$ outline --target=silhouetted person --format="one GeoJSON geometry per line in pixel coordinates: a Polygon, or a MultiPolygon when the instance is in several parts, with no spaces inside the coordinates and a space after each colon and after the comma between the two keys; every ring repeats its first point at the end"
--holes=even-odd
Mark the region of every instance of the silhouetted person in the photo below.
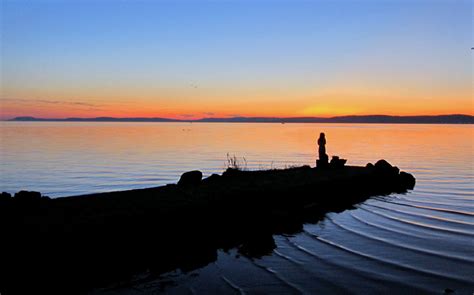
{"type": "Polygon", "coordinates": [[[317,161],[317,167],[326,167],[328,164],[328,156],[326,153],[326,147],[325,149],[326,141],[325,135],[324,133],[320,133],[320,136],[317,142],[319,147],[318,151],[319,155],[319,159],[317,161]]]}
{"type": "Polygon", "coordinates": [[[326,155],[326,151],[325,146],[326,142],[325,135],[324,133],[320,133],[320,136],[317,142],[319,147],[319,157],[321,160],[322,155],[326,155]]]}

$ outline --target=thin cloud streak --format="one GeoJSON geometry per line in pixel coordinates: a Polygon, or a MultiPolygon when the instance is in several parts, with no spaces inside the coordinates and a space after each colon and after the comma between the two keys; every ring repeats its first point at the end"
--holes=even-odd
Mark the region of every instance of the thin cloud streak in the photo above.
{"type": "Polygon", "coordinates": [[[51,100],[39,99],[22,99],[6,98],[2,98],[0,101],[4,101],[22,103],[37,103],[48,104],[69,105],[75,105],[79,106],[96,107],[103,106],[103,104],[97,104],[89,103],[78,101],[72,101],[74,102],[66,101],[51,100]]]}

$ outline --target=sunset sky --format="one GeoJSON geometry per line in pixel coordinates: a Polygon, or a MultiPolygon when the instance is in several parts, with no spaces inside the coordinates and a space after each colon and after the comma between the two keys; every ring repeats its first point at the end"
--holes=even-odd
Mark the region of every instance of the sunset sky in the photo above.
{"type": "Polygon", "coordinates": [[[167,1],[57,0],[53,1],[3,0],[1,4],[1,61],[0,120],[20,116],[51,117],[95,117],[100,116],[193,118],[239,116],[277,116],[282,117],[381,114],[397,115],[474,114],[472,89],[474,59],[473,5],[471,0],[285,1],[167,1]]]}

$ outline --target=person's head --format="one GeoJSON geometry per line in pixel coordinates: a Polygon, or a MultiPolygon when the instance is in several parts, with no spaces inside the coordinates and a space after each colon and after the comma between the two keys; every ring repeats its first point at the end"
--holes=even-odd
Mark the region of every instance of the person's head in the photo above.
{"type": "Polygon", "coordinates": [[[320,138],[324,138],[325,136],[325,135],[322,131],[320,134],[320,138]]]}

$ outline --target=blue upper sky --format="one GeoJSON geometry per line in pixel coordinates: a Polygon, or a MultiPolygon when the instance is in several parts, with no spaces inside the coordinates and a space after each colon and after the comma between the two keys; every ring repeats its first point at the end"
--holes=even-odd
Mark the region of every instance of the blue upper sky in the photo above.
{"type": "MultiPolygon", "coordinates": [[[[370,96],[380,93],[374,90],[378,87],[389,89],[404,89],[389,97],[397,97],[402,100],[429,96],[435,92],[449,92],[466,103],[466,92],[472,85],[472,53],[469,48],[473,46],[472,1],[453,0],[303,1],[116,1],[109,0],[83,1],[17,1],[3,0],[1,10],[2,98],[7,100],[64,99],[71,95],[80,100],[110,101],[113,94],[100,92],[98,88],[117,84],[122,93],[142,89],[144,102],[159,101],[163,95],[183,102],[194,101],[185,88],[194,84],[212,89],[220,93],[220,98],[229,96],[233,99],[247,95],[252,99],[270,100],[280,93],[295,93],[297,97],[319,97],[331,93],[348,93],[348,97],[366,94],[370,96]],[[157,87],[173,89],[161,92],[157,87]],[[359,91],[355,95],[350,89],[359,91]]],[[[214,97],[206,103],[216,103],[214,97]]]]}

